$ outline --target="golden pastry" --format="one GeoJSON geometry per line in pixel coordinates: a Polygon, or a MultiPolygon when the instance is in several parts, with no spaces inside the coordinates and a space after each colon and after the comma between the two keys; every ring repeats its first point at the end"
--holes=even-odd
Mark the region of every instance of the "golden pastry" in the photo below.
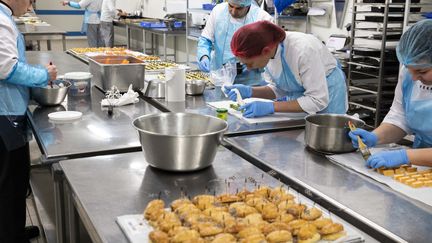
{"type": "Polygon", "coordinates": [[[181,226],[182,225],[180,220],[176,214],[171,212],[166,212],[158,218],[157,225],[158,228],[165,232],[167,232],[171,229],[177,226],[181,226]]]}
{"type": "Polygon", "coordinates": [[[270,194],[271,189],[270,188],[265,186],[262,186],[260,187],[254,191],[253,192],[254,195],[260,197],[268,198],[270,194]]]}
{"type": "Polygon", "coordinates": [[[290,231],[290,226],[289,228],[288,224],[283,223],[279,222],[274,222],[270,224],[269,224],[262,228],[264,229],[262,230],[265,235],[267,235],[272,232],[274,231],[278,231],[283,230],[290,231]]]}
{"type": "Polygon", "coordinates": [[[222,203],[231,203],[241,201],[240,197],[236,195],[230,194],[222,194],[217,197],[217,200],[222,203]]]}
{"type": "Polygon", "coordinates": [[[257,227],[247,227],[243,229],[236,235],[240,238],[245,238],[250,235],[261,234],[262,234],[262,231],[257,227]]]}
{"type": "Polygon", "coordinates": [[[250,214],[259,212],[253,207],[249,206],[246,204],[242,202],[238,202],[231,204],[229,207],[229,213],[234,216],[237,217],[244,217],[250,214]]]}
{"type": "Polygon", "coordinates": [[[339,232],[325,235],[321,235],[322,239],[325,240],[330,241],[334,241],[346,235],[346,232],[344,231],[339,232]]]}
{"type": "Polygon", "coordinates": [[[314,207],[313,208],[307,209],[305,209],[301,215],[301,218],[306,220],[311,221],[320,218],[322,214],[322,211],[314,207]]]}
{"type": "Polygon", "coordinates": [[[314,235],[318,233],[318,231],[315,225],[311,224],[312,223],[309,223],[302,225],[299,230],[297,234],[299,240],[305,240],[310,239],[314,237],[314,235]]]}
{"type": "Polygon", "coordinates": [[[217,235],[216,236],[211,242],[212,243],[236,243],[237,241],[237,240],[232,234],[226,233],[222,233],[217,235]]]}
{"type": "Polygon", "coordinates": [[[153,200],[148,203],[144,211],[144,215],[145,219],[153,221],[157,219],[162,212],[164,211],[165,205],[163,201],[158,199],[159,200],[153,200]]]}
{"type": "Polygon", "coordinates": [[[290,232],[286,230],[278,230],[270,233],[266,236],[266,240],[270,243],[283,243],[294,242],[291,240],[293,240],[291,232],[290,232]]]}
{"type": "Polygon", "coordinates": [[[334,223],[326,225],[320,229],[320,233],[324,235],[329,234],[337,233],[343,231],[344,229],[343,225],[339,223],[334,223]]]}
{"type": "Polygon", "coordinates": [[[275,222],[279,222],[287,224],[295,219],[297,219],[292,215],[287,213],[283,213],[281,214],[277,217],[275,218],[275,222]]]}
{"type": "Polygon", "coordinates": [[[255,235],[250,235],[244,238],[239,242],[243,243],[265,243],[266,241],[266,239],[264,235],[262,234],[253,234],[255,235]]]}
{"type": "Polygon", "coordinates": [[[211,207],[214,207],[216,201],[216,197],[212,195],[198,195],[200,196],[195,196],[192,201],[200,210],[204,210],[211,207]]]}
{"type": "Polygon", "coordinates": [[[277,205],[279,211],[284,212],[285,212],[289,209],[288,208],[295,204],[295,201],[293,200],[288,199],[288,200],[279,201],[277,205]]]}
{"type": "Polygon", "coordinates": [[[327,225],[331,224],[334,222],[329,218],[319,218],[312,222],[317,228],[318,229],[320,229],[327,225]]]}
{"type": "Polygon", "coordinates": [[[199,233],[195,230],[184,230],[186,231],[181,231],[172,237],[171,242],[174,243],[195,242],[193,241],[198,242],[202,241],[199,233]]]}
{"type": "Polygon", "coordinates": [[[293,200],[294,198],[294,196],[290,194],[281,186],[279,187],[277,187],[271,190],[270,193],[269,198],[270,196],[270,200],[276,203],[282,201],[289,200],[293,200]]]}
{"type": "Polygon", "coordinates": [[[291,204],[293,205],[289,205],[287,209],[287,213],[294,215],[295,217],[299,217],[303,212],[306,208],[307,207],[303,204],[291,204]]]}
{"type": "Polygon", "coordinates": [[[183,219],[186,215],[190,214],[194,214],[201,213],[201,210],[197,208],[194,204],[184,204],[178,207],[175,211],[175,213],[179,215],[180,219],[183,219]]]}
{"type": "Polygon", "coordinates": [[[198,231],[200,233],[201,237],[204,237],[213,236],[223,232],[223,228],[219,225],[213,222],[199,222],[201,223],[192,226],[192,229],[194,229],[198,231]]]}
{"type": "Polygon", "coordinates": [[[172,237],[177,234],[181,231],[189,230],[189,228],[188,227],[180,226],[176,226],[172,228],[168,231],[168,236],[171,237],[172,237]]]}
{"type": "Polygon", "coordinates": [[[262,215],[263,218],[267,220],[272,220],[276,218],[280,213],[277,207],[272,203],[268,203],[261,205],[261,207],[257,206],[258,211],[260,211],[262,215]]]}
{"type": "Polygon", "coordinates": [[[150,232],[149,236],[150,242],[155,243],[169,243],[169,235],[164,232],[159,230],[155,230],[155,231],[150,232]]]}
{"type": "Polygon", "coordinates": [[[170,204],[172,210],[174,211],[181,206],[187,204],[192,204],[192,203],[189,199],[185,198],[179,198],[181,199],[174,200],[171,204],[171,206],[170,204]]]}
{"type": "Polygon", "coordinates": [[[296,242],[301,243],[313,243],[318,242],[321,238],[320,234],[318,233],[317,232],[314,236],[308,239],[303,240],[299,240],[296,242]]]}
{"type": "Polygon", "coordinates": [[[294,220],[288,223],[288,224],[291,229],[292,234],[296,236],[297,235],[299,230],[302,226],[307,224],[308,222],[305,220],[301,219],[298,219],[294,220]]]}

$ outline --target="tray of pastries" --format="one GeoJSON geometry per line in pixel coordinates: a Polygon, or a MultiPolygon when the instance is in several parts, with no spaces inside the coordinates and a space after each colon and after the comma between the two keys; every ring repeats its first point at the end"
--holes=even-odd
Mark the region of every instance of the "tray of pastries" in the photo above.
{"type": "Polygon", "coordinates": [[[74,48],[67,50],[70,52],[77,55],[85,55],[89,53],[107,54],[112,55],[116,54],[119,55],[127,55],[127,49],[123,47],[115,47],[111,48],[107,47],[96,47],[90,48],[92,47],[89,47],[85,48],[74,48]]]}
{"type": "MultiPolygon", "coordinates": [[[[297,242],[301,243],[324,242],[361,242],[362,238],[354,229],[335,220],[315,205],[308,205],[302,202],[282,186],[273,188],[263,186],[251,191],[244,189],[238,193],[214,195],[206,194],[196,196],[192,198],[183,197],[173,201],[169,206],[159,199],[153,200],[148,203],[142,215],[137,215],[137,222],[133,229],[144,228],[147,230],[135,233],[142,242],[209,242],[214,243],[245,242],[297,242]]],[[[133,221],[129,221],[120,218],[125,216],[116,218],[119,225],[133,243],[139,240],[133,240],[131,230],[124,230],[129,225],[134,225],[133,221]]]]}
{"type": "Polygon", "coordinates": [[[160,61],[156,61],[148,60],[150,61],[145,61],[145,70],[148,71],[158,71],[163,72],[165,68],[170,67],[175,67],[179,66],[179,65],[173,62],[160,61]]]}
{"type": "MultiPolygon", "coordinates": [[[[202,80],[206,81],[206,84],[209,85],[213,85],[211,81],[210,76],[208,73],[206,73],[199,71],[187,71],[186,74],[186,81],[202,80]]],[[[158,74],[157,77],[158,79],[163,80],[165,79],[165,75],[162,73],[160,74],[158,74]]]]}
{"type": "Polygon", "coordinates": [[[417,167],[413,167],[409,165],[403,165],[397,168],[381,168],[377,169],[377,172],[383,175],[391,177],[395,180],[400,182],[413,188],[432,187],[432,169],[420,170],[419,171],[417,167]]]}

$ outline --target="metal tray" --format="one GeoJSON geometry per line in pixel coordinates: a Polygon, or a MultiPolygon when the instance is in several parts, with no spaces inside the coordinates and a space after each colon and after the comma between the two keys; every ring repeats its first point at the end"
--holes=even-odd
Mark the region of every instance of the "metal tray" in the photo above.
{"type": "Polygon", "coordinates": [[[105,91],[109,90],[112,86],[116,86],[121,92],[126,92],[131,83],[134,90],[140,90],[144,88],[145,66],[143,61],[131,56],[94,56],[89,58],[89,63],[90,71],[93,75],[93,84],[105,91]]]}

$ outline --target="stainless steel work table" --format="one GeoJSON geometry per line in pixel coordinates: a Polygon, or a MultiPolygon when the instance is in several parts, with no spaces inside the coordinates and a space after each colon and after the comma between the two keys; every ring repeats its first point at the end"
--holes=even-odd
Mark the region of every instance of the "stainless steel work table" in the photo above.
{"type": "MultiPolygon", "coordinates": [[[[135,104],[114,108],[112,116],[108,115],[107,109],[102,109],[100,103],[104,96],[103,92],[93,86],[89,96],[68,96],[62,105],[51,107],[41,107],[34,103],[29,105],[28,113],[29,119],[33,132],[42,154],[42,158],[39,165],[34,165],[31,180],[37,208],[48,215],[41,216],[48,242],[63,242],[64,233],[63,206],[63,200],[62,173],[55,164],[52,168],[52,177],[49,166],[52,164],[64,159],[137,151],[141,150],[138,135],[132,125],[132,120],[141,115],[161,112],[155,107],[143,100],[135,104]],[[79,120],[72,123],[59,124],[50,122],[47,115],[52,111],[73,110],[83,112],[83,117],[79,120]],[[48,167],[48,169],[34,169],[37,167],[48,167]],[[51,237],[52,231],[57,237],[51,237]],[[55,211],[55,216],[49,215],[55,211]],[[48,197],[54,197],[54,205],[52,205],[53,198],[48,197]],[[50,182],[54,187],[49,187],[50,182]]],[[[88,66],[64,52],[27,52],[27,61],[32,64],[47,64],[50,60],[57,66],[59,75],[65,72],[88,70],[88,66]]]]}
{"type": "MultiPolygon", "coordinates": [[[[219,101],[229,99],[224,96],[219,86],[213,89],[206,89],[203,95],[197,96],[186,96],[185,102],[168,102],[164,99],[153,99],[153,101],[167,110],[173,112],[188,112],[216,116],[216,109],[207,105],[207,102],[219,101]]],[[[230,136],[268,132],[304,127],[305,121],[303,120],[305,119],[279,122],[274,122],[255,124],[250,124],[243,120],[229,114],[228,117],[228,130],[224,135],[230,136]]]]}
{"type": "Polygon", "coordinates": [[[19,25],[16,26],[18,26],[18,30],[22,33],[26,41],[31,41],[33,40],[38,42],[39,49],[40,47],[40,41],[42,40],[46,40],[47,42],[47,50],[51,51],[51,40],[61,40],[62,42],[63,51],[67,50],[66,49],[66,41],[65,39],[66,31],[59,29],[56,27],[49,25],[51,26],[37,26],[29,24],[23,24],[19,25]]]}
{"type": "MultiPolygon", "coordinates": [[[[252,190],[255,185],[254,180],[261,185],[277,186],[281,183],[225,148],[220,147],[212,166],[200,171],[187,173],[179,173],[165,172],[148,166],[141,152],[116,155],[102,156],[64,161],[59,162],[68,183],[69,205],[73,205],[68,212],[70,232],[72,232],[70,242],[77,240],[77,217],[79,216],[94,243],[103,242],[127,243],[127,239],[115,221],[117,216],[142,213],[147,203],[161,195],[161,199],[168,203],[181,196],[182,191],[192,197],[198,194],[209,193],[226,193],[230,181],[229,192],[234,193],[237,188],[242,189],[245,185],[244,180],[248,177],[247,188],[252,190]]],[[[374,240],[360,232],[369,241],[374,240]]]]}
{"type": "Polygon", "coordinates": [[[432,207],[407,197],[376,181],[333,163],[329,161],[322,155],[305,148],[303,129],[282,132],[227,138],[226,142],[233,147],[233,151],[247,156],[250,161],[265,171],[273,170],[282,181],[291,181],[308,192],[319,198],[328,198],[347,208],[339,213],[364,217],[365,222],[369,221],[395,234],[405,240],[411,242],[429,242],[432,238],[432,207]]]}
{"type": "Polygon", "coordinates": [[[149,28],[143,27],[138,23],[128,23],[122,20],[118,20],[114,21],[114,25],[120,27],[125,27],[126,31],[127,47],[129,50],[130,46],[130,29],[134,29],[142,31],[142,39],[143,37],[142,46],[142,52],[146,54],[146,32],[151,33],[151,49],[153,55],[158,55],[158,40],[157,36],[162,36],[163,46],[163,60],[167,61],[167,56],[174,56],[174,62],[176,61],[177,41],[177,36],[186,37],[186,30],[173,30],[166,28],[149,28]],[[174,47],[173,45],[174,53],[172,54],[167,54],[167,37],[174,37],[174,47]],[[155,41],[152,40],[155,38],[155,41]]]}

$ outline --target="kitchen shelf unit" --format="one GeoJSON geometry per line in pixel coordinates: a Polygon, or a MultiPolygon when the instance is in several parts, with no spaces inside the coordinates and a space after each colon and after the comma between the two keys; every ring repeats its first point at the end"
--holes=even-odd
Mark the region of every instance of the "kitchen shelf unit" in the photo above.
{"type": "MultiPolygon", "coordinates": [[[[410,0],[405,1],[397,0],[353,0],[353,5],[350,58],[348,64],[349,104],[349,113],[363,113],[363,118],[369,126],[376,127],[379,125],[389,110],[394,96],[394,90],[398,81],[399,71],[399,64],[397,60],[395,48],[403,32],[408,24],[416,22],[410,16],[421,16],[421,9],[425,6],[432,5],[432,3],[410,3],[410,0]]],[[[418,2],[418,0],[412,0],[418,2]]]]}

